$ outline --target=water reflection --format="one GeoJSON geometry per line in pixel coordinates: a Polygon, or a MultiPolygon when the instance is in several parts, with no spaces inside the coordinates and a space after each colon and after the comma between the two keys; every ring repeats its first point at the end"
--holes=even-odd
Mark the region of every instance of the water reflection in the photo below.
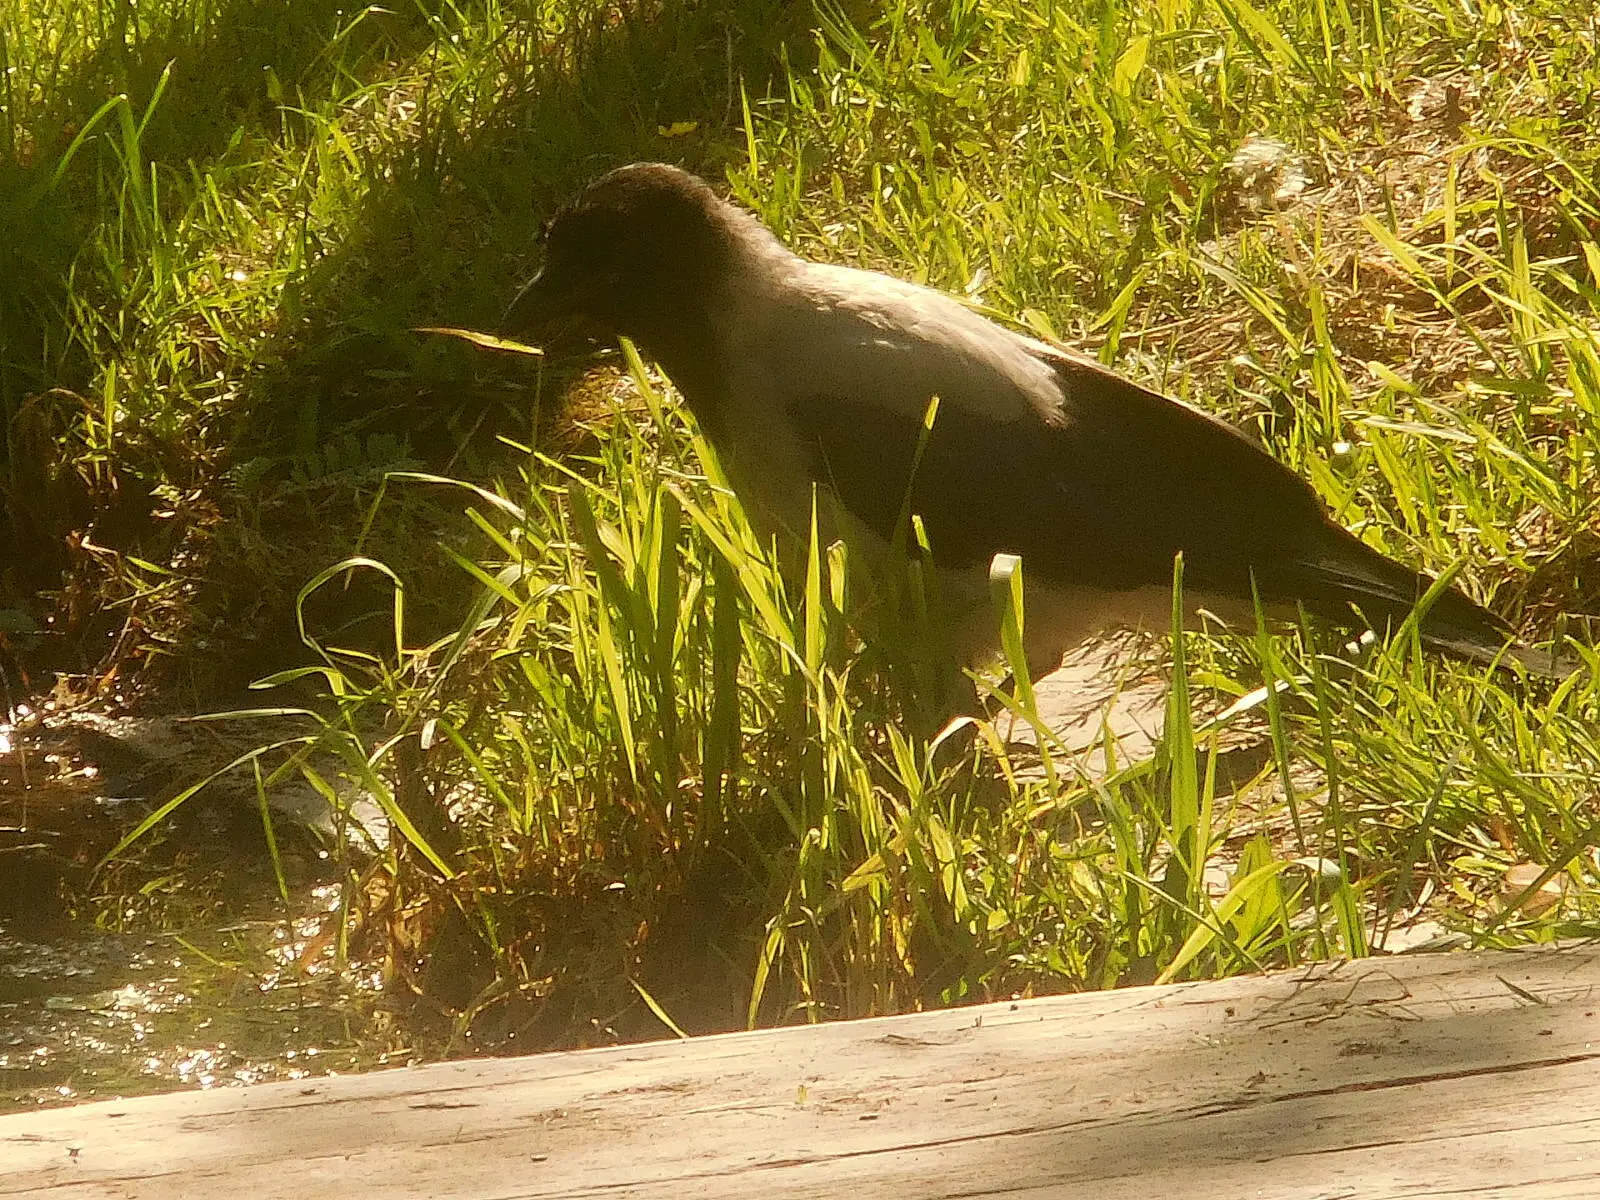
{"type": "Polygon", "coordinates": [[[338,968],[335,955],[339,891],[311,837],[285,848],[292,889],[287,909],[266,856],[259,853],[260,817],[232,804],[196,812],[163,833],[156,850],[108,880],[94,878],[93,867],[153,802],[114,784],[80,742],[0,723],[0,1110],[181,1088],[225,1086],[364,1068],[381,1063],[387,1056],[355,1035],[370,1028],[380,982],[375,973],[338,968]]]}
{"type": "MultiPolygon", "coordinates": [[[[172,940],[81,931],[43,943],[0,930],[0,1110],[54,1102],[294,1078],[372,1065],[378,1057],[363,1052],[353,1035],[356,1016],[372,996],[352,995],[347,982],[266,979],[237,963],[183,949],[172,940]]],[[[251,950],[253,942],[271,940],[268,926],[234,931],[227,939],[234,950],[251,950]]]]}

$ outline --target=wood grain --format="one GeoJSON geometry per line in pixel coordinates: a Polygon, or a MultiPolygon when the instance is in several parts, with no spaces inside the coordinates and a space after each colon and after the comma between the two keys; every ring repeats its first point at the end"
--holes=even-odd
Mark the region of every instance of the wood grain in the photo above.
{"type": "Polygon", "coordinates": [[[848,1197],[868,1187],[875,1200],[975,1197],[1209,1198],[1598,1197],[1600,1193],[1600,949],[1588,946],[1380,959],[1229,981],[1058,997],[867,1021],[516,1059],[476,1060],[347,1077],[107,1102],[0,1118],[0,1196],[161,1198],[203,1195],[305,1200],[309,1197],[848,1197]]]}

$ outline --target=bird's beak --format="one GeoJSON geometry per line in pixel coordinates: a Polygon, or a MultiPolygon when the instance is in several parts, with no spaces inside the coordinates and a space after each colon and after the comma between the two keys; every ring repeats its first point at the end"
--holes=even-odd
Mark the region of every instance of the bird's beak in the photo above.
{"type": "Polygon", "coordinates": [[[559,281],[553,278],[548,267],[539,271],[518,293],[506,310],[501,320],[501,330],[510,336],[544,346],[571,344],[574,349],[586,335],[605,331],[597,325],[596,308],[604,292],[599,280],[559,281]]]}
{"type": "Polygon", "coordinates": [[[501,318],[500,327],[508,333],[521,334],[538,331],[569,308],[564,305],[557,289],[551,287],[545,270],[541,269],[519,291],[501,318]]]}

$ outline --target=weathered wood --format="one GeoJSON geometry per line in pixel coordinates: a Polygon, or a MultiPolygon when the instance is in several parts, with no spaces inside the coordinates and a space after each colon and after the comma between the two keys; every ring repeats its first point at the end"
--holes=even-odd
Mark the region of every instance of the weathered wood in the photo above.
{"type": "Polygon", "coordinates": [[[1132,989],[824,1026],[524,1058],[460,1062],[367,1075],[93,1104],[0,1118],[0,1196],[150,1198],[208,1195],[305,1200],[310,1197],[842,1197],[867,1188],[875,1200],[983,1197],[1341,1198],[1513,1196],[1529,1200],[1600,1197],[1600,948],[1581,947],[1369,960],[1212,984],[1132,989]]]}

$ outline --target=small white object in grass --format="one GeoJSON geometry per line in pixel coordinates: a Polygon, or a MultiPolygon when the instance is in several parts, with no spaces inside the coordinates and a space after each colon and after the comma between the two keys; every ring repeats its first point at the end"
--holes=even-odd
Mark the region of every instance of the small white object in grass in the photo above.
{"type": "Polygon", "coordinates": [[[1338,883],[1343,878],[1343,874],[1338,863],[1326,858],[1318,856],[1296,857],[1292,862],[1305,868],[1327,881],[1338,883]]]}
{"type": "Polygon", "coordinates": [[[1398,954],[1444,941],[1451,937],[1451,931],[1439,922],[1431,920],[1419,920],[1412,923],[1401,925],[1386,932],[1377,948],[1385,953],[1398,954]]]}
{"type": "Polygon", "coordinates": [[[1286,144],[1273,138],[1252,134],[1247,137],[1225,167],[1235,187],[1246,197],[1246,206],[1257,209],[1286,206],[1306,190],[1310,182],[1308,173],[1302,161],[1286,144]]]}
{"type": "Polygon", "coordinates": [[[248,281],[249,277],[247,272],[238,268],[230,270],[227,274],[227,278],[231,281],[237,283],[244,283],[248,281]]]}
{"type": "Polygon", "coordinates": [[[992,585],[1008,585],[1013,574],[1021,562],[1020,556],[1008,553],[996,553],[990,563],[989,578],[992,585]]]}
{"type": "Polygon", "coordinates": [[[1363,631],[1357,636],[1343,644],[1342,651],[1347,658],[1358,660],[1364,657],[1377,643],[1377,636],[1375,632],[1369,629],[1363,631]]]}
{"type": "Polygon", "coordinates": [[[1214,863],[1206,866],[1203,875],[1203,881],[1208,896],[1214,901],[1220,900],[1227,895],[1233,883],[1236,864],[1232,867],[1214,863]]]}
{"type": "Polygon", "coordinates": [[[1332,452],[1335,457],[1345,457],[1351,454],[1353,450],[1353,445],[1348,441],[1340,440],[1334,442],[1331,448],[1332,452]]]}
{"type": "Polygon", "coordinates": [[[1527,916],[1538,916],[1559,904],[1565,893],[1564,876],[1558,872],[1542,882],[1530,893],[1523,895],[1545,872],[1546,868],[1536,863],[1519,863],[1509,868],[1502,879],[1501,892],[1506,899],[1515,901],[1520,896],[1517,908],[1527,916]]]}

